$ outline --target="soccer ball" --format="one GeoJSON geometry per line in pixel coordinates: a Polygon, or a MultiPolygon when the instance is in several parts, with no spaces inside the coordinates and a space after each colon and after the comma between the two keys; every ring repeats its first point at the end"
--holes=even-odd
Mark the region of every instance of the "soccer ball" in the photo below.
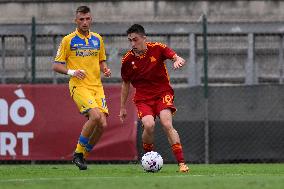
{"type": "Polygon", "coordinates": [[[147,172],[157,172],[162,169],[163,163],[163,159],[159,153],[152,151],[144,154],[141,160],[141,164],[143,169],[147,172]]]}

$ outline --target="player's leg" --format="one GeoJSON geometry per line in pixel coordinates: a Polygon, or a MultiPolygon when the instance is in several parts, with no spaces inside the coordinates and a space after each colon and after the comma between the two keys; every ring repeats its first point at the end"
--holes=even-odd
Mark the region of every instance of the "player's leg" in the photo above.
{"type": "Polygon", "coordinates": [[[180,139],[178,133],[174,128],[172,124],[172,113],[170,109],[165,109],[161,111],[159,117],[160,117],[160,121],[163,129],[167,136],[168,140],[171,145],[178,143],[180,143],[180,139]]]}
{"type": "Polygon", "coordinates": [[[84,157],[85,159],[92,150],[96,144],[97,144],[104,132],[106,127],[107,127],[106,114],[101,112],[99,112],[100,116],[100,120],[99,118],[98,122],[95,127],[93,132],[89,138],[89,141],[87,145],[86,146],[86,151],[84,155],[84,157]]]}
{"type": "Polygon", "coordinates": [[[85,161],[86,148],[88,147],[89,141],[94,131],[94,130],[99,123],[100,115],[98,108],[92,108],[87,112],[88,120],[84,125],[81,132],[74,155],[73,159],[73,163],[77,166],[78,166],[80,170],[84,170],[87,169],[87,165],[85,161]]]}
{"type": "Polygon", "coordinates": [[[155,108],[155,113],[159,115],[160,119],[163,129],[166,134],[168,138],[168,140],[171,146],[172,151],[179,165],[179,168],[181,172],[187,172],[188,168],[185,164],[185,162],[182,147],[180,140],[179,134],[178,133],[174,128],[172,122],[172,117],[173,113],[175,113],[176,109],[174,105],[174,97],[173,92],[170,91],[165,93],[162,97],[157,100],[155,105],[156,109],[155,108]]]}
{"type": "Polygon", "coordinates": [[[141,121],[142,121],[143,127],[142,139],[144,152],[154,151],[154,133],[155,121],[153,116],[151,115],[147,115],[143,117],[141,121]]]}
{"type": "Polygon", "coordinates": [[[142,122],[143,127],[142,138],[142,144],[144,152],[149,152],[154,150],[154,132],[155,120],[153,112],[151,105],[154,103],[150,101],[148,102],[137,102],[135,103],[138,111],[138,118],[140,118],[142,122]]]}
{"type": "Polygon", "coordinates": [[[160,119],[163,129],[167,136],[172,149],[173,154],[174,154],[179,165],[179,171],[182,172],[188,172],[189,168],[186,166],[183,153],[182,146],[180,140],[179,134],[178,133],[174,128],[172,122],[172,111],[169,109],[165,109],[160,112],[160,119]]]}
{"type": "Polygon", "coordinates": [[[95,87],[97,88],[93,88],[93,92],[95,95],[95,103],[97,106],[96,108],[92,109],[93,110],[89,113],[91,114],[96,118],[98,114],[98,117],[97,122],[92,134],[91,135],[89,138],[88,144],[85,146],[85,150],[84,157],[85,159],[92,150],[100,139],[107,125],[106,117],[108,114],[108,110],[104,93],[103,87],[95,87]]]}
{"type": "Polygon", "coordinates": [[[92,134],[97,123],[98,117],[99,119],[99,114],[96,115],[96,119],[95,116],[90,117],[90,112],[92,113],[93,112],[93,108],[97,107],[97,105],[94,98],[89,90],[85,88],[81,87],[75,87],[77,88],[72,88],[71,93],[71,95],[81,113],[89,118],[87,122],[84,124],[80,135],[76,147],[73,157],[73,163],[77,166],[78,166],[80,170],[83,170],[87,169],[87,166],[84,158],[85,148],[89,141],[89,138],[92,134]]]}

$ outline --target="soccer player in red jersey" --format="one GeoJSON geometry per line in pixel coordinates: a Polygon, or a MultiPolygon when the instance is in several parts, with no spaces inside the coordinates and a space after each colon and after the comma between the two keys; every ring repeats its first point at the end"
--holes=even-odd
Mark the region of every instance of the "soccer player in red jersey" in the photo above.
{"type": "Polygon", "coordinates": [[[125,107],[129,92],[130,82],[136,90],[134,101],[138,111],[138,117],[142,120],[143,128],[142,140],[143,144],[143,148],[145,152],[152,151],[154,150],[154,136],[155,118],[158,116],[170,143],[174,155],[178,163],[180,172],[188,172],[189,169],[185,163],[182,147],[179,136],[172,123],[172,116],[176,109],[174,105],[174,92],[170,84],[169,78],[165,62],[166,58],[172,60],[174,69],[179,69],[185,64],[185,60],[179,56],[170,48],[163,44],[155,42],[146,42],[146,34],[143,26],[134,23],[127,31],[128,39],[132,49],[126,53],[122,60],[121,74],[122,78],[121,100],[120,117],[122,123],[127,114],[125,107]]]}

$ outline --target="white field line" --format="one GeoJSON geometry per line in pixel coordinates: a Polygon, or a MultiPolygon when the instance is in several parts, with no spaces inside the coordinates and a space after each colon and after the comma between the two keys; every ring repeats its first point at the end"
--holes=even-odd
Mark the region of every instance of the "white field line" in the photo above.
{"type": "MultiPolygon", "coordinates": [[[[97,177],[60,177],[56,178],[50,177],[29,178],[25,179],[2,179],[1,178],[0,183],[18,182],[22,182],[47,181],[58,181],[67,180],[65,181],[72,180],[87,180],[106,179],[129,179],[129,177],[128,176],[122,177],[112,176],[114,177],[103,176],[99,176],[97,177]]],[[[182,175],[164,176],[156,176],[154,177],[163,178],[173,178],[198,177],[203,177],[207,176],[211,177],[220,176],[255,176],[255,174],[245,174],[247,175],[239,174],[221,175],[196,175],[188,174],[186,175],[182,175]]],[[[137,178],[142,177],[144,176],[133,176],[130,178],[137,178]]]]}

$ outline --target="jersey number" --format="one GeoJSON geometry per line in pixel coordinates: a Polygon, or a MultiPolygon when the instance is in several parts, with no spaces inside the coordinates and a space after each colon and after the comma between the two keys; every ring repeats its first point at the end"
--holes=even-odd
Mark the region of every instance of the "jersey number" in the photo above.
{"type": "Polygon", "coordinates": [[[106,101],[106,99],[105,98],[101,98],[102,102],[102,108],[107,108],[106,101]]]}

